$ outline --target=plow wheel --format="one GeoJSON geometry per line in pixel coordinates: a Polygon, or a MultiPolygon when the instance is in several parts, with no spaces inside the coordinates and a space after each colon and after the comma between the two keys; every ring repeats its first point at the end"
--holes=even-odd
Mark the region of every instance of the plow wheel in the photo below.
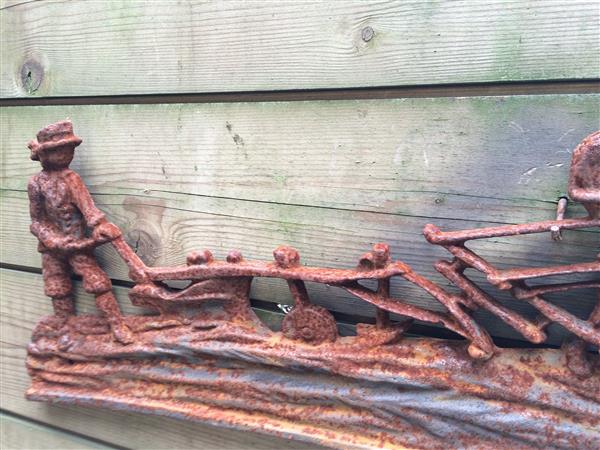
{"type": "Polygon", "coordinates": [[[338,334],[336,322],[330,312],[322,307],[314,305],[308,305],[306,306],[295,306],[285,317],[282,322],[282,332],[287,338],[299,340],[314,344],[319,344],[325,342],[332,342],[336,340],[338,334]]]}

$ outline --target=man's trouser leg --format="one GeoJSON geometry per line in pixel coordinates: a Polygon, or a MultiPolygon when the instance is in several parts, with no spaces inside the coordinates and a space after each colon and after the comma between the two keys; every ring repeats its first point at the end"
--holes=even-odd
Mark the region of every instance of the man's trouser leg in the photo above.
{"type": "Polygon", "coordinates": [[[82,277],[84,290],[95,295],[97,308],[104,314],[110,325],[114,337],[121,343],[127,344],[133,342],[133,335],[124,322],[117,302],[111,290],[112,286],[111,281],[105,273],[98,265],[92,253],[76,253],[70,256],[69,261],[74,272],[82,277]]]}
{"type": "Polygon", "coordinates": [[[58,257],[47,252],[42,254],[42,268],[45,294],[52,298],[53,307],[55,316],[62,319],[65,319],[75,314],[75,308],[72,293],[72,283],[70,277],[71,272],[68,262],[65,258],[58,257]]]}

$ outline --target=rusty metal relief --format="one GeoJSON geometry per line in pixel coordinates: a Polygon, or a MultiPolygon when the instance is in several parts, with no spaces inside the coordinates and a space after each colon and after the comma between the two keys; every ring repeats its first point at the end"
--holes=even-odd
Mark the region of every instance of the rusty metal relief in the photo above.
{"type": "Polygon", "coordinates": [[[567,197],[559,199],[556,220],[458,231],[443,231],[431,224],[424,226],[425,239],[448,250],[451,259],[436,262],[434,268],[461,291],[457,295],[413,271],[407,264],[392,259],[388,245],[380,243],[359,258],[356,268],[339,269],[302,266],[299,253],[289,246],[276,247],[270,262],[246,260],[239,251],[231,251],[223,262],[215,259],[209,249],[188,254],[185,267],[147,267],[124,240],[121,231],[97,208],[81,178],[68,167],[80,142],[68,120],[45,127],[29,145],[32,159],[41,162],[43,170],[31,179],[28,189],[31,204],[32,232],[39,240],[46,295],[52,298],[55,314],[40,321],[34,330],[27,363],[33,382],[27,394],[29,399],[130,409],[259,431],[347,448],[600,448],[600,382],[597,350],[600,345],[600,254],[578,264],[499,270],[466,245],[472,240],[547,232],[550,246],[569,230],[600,227],[600,131],[589,136],[574,150],[568,188],[569,198],[585,206],[588,216],[566,219],[567,197]],[[376,324],[357,324],[355,336],[340,337],[332,313],[311,302],[305,282],[321,283],[337,287],[376,307],[376,324]],[[250,306],[250,287],[256,276],[285,279],[295,303],[275,332],[260,321],[250,306]],[[572,333],[561,349],[500,349],[472,315],[479,308],[491,313],[528,341],[539,345],[546,340],[546,328],[555,322],[572,333]],[[110,242],[129,268],[132,304],[154,311],[152,315],[125,316],[120,313],[109,279],[94,258],[93,248],[110,242]],[[544,295],[582,289],[595,289],[599,300],[587,318],[580,318],[551,302],[544,295]],[[390,294],[390,280],[397,276],[423,289],[444,307],[434,311],[418,307],[390,294]],[[540,314],[532,320],[508,308],[469,278],[466,269],[482,272],[495,288],[533,306],[540,314]],[[81,276],[84,289],[95,296],[101,316],[75,315],[71,273],[81,276]],[[464,340],[405,337],[414,320],[447,328],[464,340]],[[177,280],[189,283],[182,289],[173,289],[167,282],[177,280]],[[574,277],[571,281],[551,282],[557,275],[574,277]],[[390,312],[405,318],[392,322],[390,312]],[[365,287],[365,279],[377,287],[365,287]]]}

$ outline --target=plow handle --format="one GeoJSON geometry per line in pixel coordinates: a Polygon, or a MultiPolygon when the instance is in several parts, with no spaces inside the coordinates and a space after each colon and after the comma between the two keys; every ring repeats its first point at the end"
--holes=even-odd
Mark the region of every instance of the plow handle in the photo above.
{"type": "Polygon", "coordinates": [[[119,255],[125,262],[129,269],[129,277],[135,282],[142,282],[147,281],[148,277],[146,271],[147,267],[144,263],[126,242],[121,235],[115,239],[111,241],[111,243],[119,255]]]}

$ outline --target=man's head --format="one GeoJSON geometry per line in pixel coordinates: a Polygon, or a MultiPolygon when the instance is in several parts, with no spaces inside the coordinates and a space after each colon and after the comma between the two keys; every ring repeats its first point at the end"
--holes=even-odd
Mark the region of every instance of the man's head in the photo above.
{"type": "Polygon", "coordinates": [[[67,168],[73,159],[74,154],[74,150],[82,141],[80,138],[74,135],[71,121],[65,120],[47,126],[37,133],[37,139],[30,141],[28,146],[31,151],[31,159],[40,161],[44,169],[53,170],[67,168]]]}
{"type": "Polygon", "coordinates": [[[582,203],[589,213],[591,217],[596,219],[600,218],[600,130],[586,137],[573,152],[570,171],[568,192],[570,197],[575,201],[582,203]]]}

